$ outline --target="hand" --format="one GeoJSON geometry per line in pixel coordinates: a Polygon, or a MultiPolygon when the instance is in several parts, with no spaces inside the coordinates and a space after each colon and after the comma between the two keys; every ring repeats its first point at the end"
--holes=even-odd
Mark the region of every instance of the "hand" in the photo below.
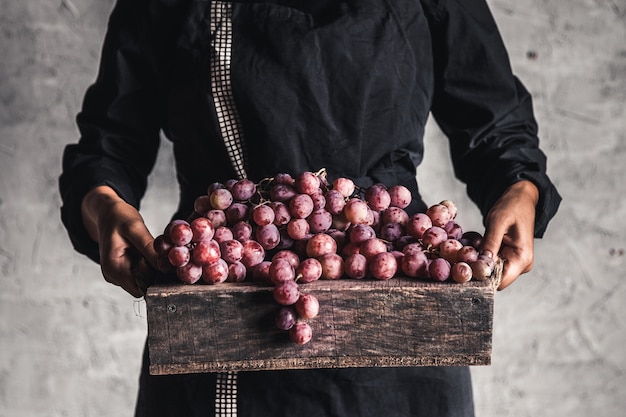
{"type": "Polygon", "coordinates": [[[105,279],[111,283],[121,287],[134,297],[143,297],[143,291],[136,280],[133,270],[141,256],[145,258],[152,266],[156,266],[157,255],[153,247],[153,238],[138,211],[132,206],[121,199],[113,189],[107,186],[99,186],[88,192],[83,199],[81,207],[83,221],[91,238],[99,244],[101,270],[105,279]]]}
{"type": "Polygon", "coordinates": [[[530,271],[534,261],[534,233],[535,211],[539,193],[537,188],[532,182],[524,180],[516,183],[509,187],[497,201],[486,216],[485,223],[486,228],[481,247],[481,253],[493,256],[497,254],[504,259],[504,268],[499,290],[503,290],[513,282],[522,274],[530,271]]]}

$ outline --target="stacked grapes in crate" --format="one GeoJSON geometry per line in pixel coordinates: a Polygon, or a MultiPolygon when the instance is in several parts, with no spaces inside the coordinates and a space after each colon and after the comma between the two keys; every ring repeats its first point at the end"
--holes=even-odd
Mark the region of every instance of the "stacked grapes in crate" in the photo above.
{"type": "Polygon", "coordinates": [[[475,231],[464,231],[456,221],[457,208],[452,201],[446,200],[430,206],[425,213],[408,214],[406,210],[412,200],[411,192],[402,185],[386,186],[378,183],[364,189],[357,187],[350,178],[341,177],[329,182],[325,170],[303,172],[296,175],[281,173],[257,183],[245,178],[210,184],[206,194],[195,199],[193,215],[185,220],[172,220],[153,243],[159,257],[159,268],[187,284],[253,281],[273,284],[273,297],[281,307],[276,316],[276,325],[289,333],[292,340],[299,344],[308,342],[312,335],[308,321],[319,313],[319,301],[312,295],[306,293],[305,284],[321,279],[370,279],[387,280],[397,276],[462,283],[472,280],[485,280],[493,274],[494,260],[478,253],[482,235],[475,231]]]}

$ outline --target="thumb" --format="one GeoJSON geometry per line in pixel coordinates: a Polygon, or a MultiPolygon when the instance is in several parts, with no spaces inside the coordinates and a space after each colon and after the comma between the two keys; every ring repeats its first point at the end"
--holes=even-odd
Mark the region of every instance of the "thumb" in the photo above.
{"type": "Polygon", "coordinates": [[[480,249],[480,253],[488,256],[493,259],[497,257],[500,251],[504,236],[506,232],[506,227],[500,223],[499,225],[487,224],[485,232],[482,239],[480,249]]]}

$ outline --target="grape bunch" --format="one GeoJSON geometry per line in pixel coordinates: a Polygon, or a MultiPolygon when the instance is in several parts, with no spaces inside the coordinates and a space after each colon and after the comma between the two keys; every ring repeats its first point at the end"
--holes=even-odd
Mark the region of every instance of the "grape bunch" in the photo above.
{"type": "Polygon", "coordinates": [[[495,260],[478,252],[482,237],[477,231],[464,231],[456,221],[457,208],[452,201],[446,200],[428,207],[426,212],[409,215],[406,209],[412,201],[411,191],[402,185],[387,186],[377,183],[365,188],[358,187],[350,178],[340,177],[330,183],[324,169],[317,172],[307,171],[294,176],[283,172],[256,184],[248,178],[210,184],[206,194],[196,198],[191,216],[185,220],[172,220],[153,243],[159,258],[159,270],[173,274],[185,284],[254,281],[271,283],[273,297],[279,306],[275,321],[278,328],[287,332],[294,343],[303,344],[311,340],[312,332],[309,323],[319,312],[319,301],[301,285],[321,279],[333,280],[345,278],[387,280],[397,276],[459,282],[488,279],[493,273],[495,260]]]}

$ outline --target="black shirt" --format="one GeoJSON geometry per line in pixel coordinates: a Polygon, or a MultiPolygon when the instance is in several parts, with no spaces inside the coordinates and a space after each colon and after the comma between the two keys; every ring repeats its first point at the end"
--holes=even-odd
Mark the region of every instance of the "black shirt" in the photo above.
{"type": "MultiPolygon", "coordinates": [[[[467,185],[468,194],[485,214],[508,185],[525,178],[534,182],[540,190],[535,235],[541,238],[561,199],[546,174],[546,157],[540,149],[530,95],[511,71],[507,53],[488,7],[483,0],[314,0],[290,0],[223,2],[203,0],[118,0],[110,19],[97,80],[88,90],[77,121],[82,138],[65,149],[60,187],[63,200],[62,217],[76,250],[98,261],[97,245],[87,237],[80,215],[80,202],[86,191],[100,184],[110,185],[127,201],[138,208],[157,154],[160,132],[173,142],[181,194],[177,216],[187,216],[195,198],[205,192],[209,183],[245,175],[255,181],[282,172],[295,173],[326,168],[332,177],[348,176],[364,187],[375,182],[406,185],[414,192],[414,210],[424,209],[414,175],[423,155],[423,133],[430,114],[450,140],[451,155],[457,177],[467,185]]],[[[343,370],[324,375],[319,384],[364,371],[380,380],[401,378],[387,370],[343,370]]],[[[239,378],[241,389],[263,390],[245,383],[261,376],[281,387],[289,374],[262,373],[239,378]]],[[[400,398],[417,395],[412,385],[376,405],[389,406],[400,398]]],[[[371,392],[354,398],[366,411],[375,409],[371,392]]],[[[419,370],[401,370],[411,382],[420,377],[419,370]]],[[[317,395],[335,401],[338,395],[328,390],[317,395]]],[[[405,408],[397,415],[413,415],[405,408]]],[[[335,412],[324,415],[359,415],[335,412]]]]}

